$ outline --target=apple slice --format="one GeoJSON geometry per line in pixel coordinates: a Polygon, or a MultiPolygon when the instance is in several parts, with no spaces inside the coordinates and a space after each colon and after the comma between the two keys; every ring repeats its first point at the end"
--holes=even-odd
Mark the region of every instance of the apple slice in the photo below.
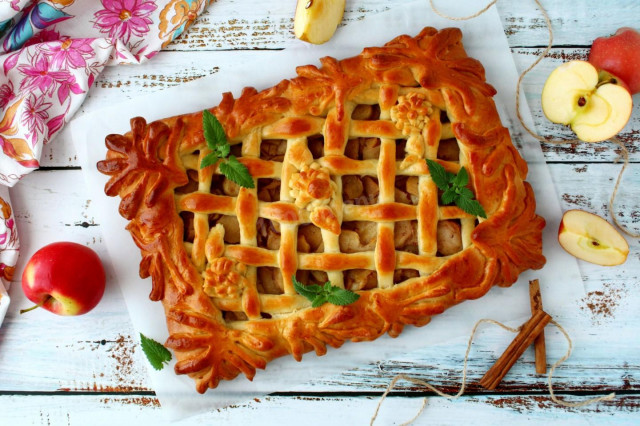
{"type": "Polygon", "coordinates": [[[626,241],[618,231],[608,222],[599,216],[582,210],[570,210],[564,213],[558,232],[558,239],[561,246],[571,255],[588,262],[604,266],[612,266],[624,263],[629,252],[629,247],[626,241]]]}
{"type": "Polygon", "coordinates": [[[321,44],[327,42],[333,35],[342,19],[344,12],[346,0],[298,0],[294,20],[294,32],[296,37],[301,40],[316,44],[321,44]]]}
{"type": "Polygon", "coordinates": [[[545,115],[551,122],[569,125],[580,140],[587,142],[596,142],[608,139],[615,135],[623,128],[630,118],[632,110],[632,101],[630,92],[607,73],[599,73],[597,69],[589,63],[584,61],[571,61],[561,65],[549,75],[542,92],[542,108],[545,115]]]}

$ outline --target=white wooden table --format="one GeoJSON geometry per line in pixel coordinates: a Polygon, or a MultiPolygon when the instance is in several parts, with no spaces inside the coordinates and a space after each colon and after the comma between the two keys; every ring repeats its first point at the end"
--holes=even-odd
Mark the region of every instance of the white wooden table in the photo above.
{"type": "MultiPolygon", "coordinates": [[[[59,139],[45,148],[41,169],[27,177],[11,191],[23,249],[11,293],[12,304],[0,332],[0,425],[40,425],[163,424],[167,422],[148,378],[144,356],[134,342],[134,331],[117,284],[111,281],[101,305],[84,317],[64,319],[39,310],[20,317],[18,310],[30,304],[22,294],[19,280],[26,260],[40,247],[53,241],[70,240],[86,244],[100,253],[105,252],[101,227],[87,212],[93,195],[86,191],[71,141],[59,139]]],[[[607,268],[579,262],[587,295],[578,302],[580,314],[556,318],[571,332],[575,347],[572,358],[557,371],[554,382],[558,395],[592,396],[617,391],[616,400],[578,409],[566,409],[553,404],[546,391],[546,378],[535,375],[531,350],[519,361],[496,391],[487,392],[475,384],[513,337],[493,330],[481,334],[470,362],[470,385],[465,396],[456,402],[433,397],[417,424],[490,423],[561,420],[568,423],[638,423],[640,419],[640,324],[637,313],[640,306],[640,243],[628,238],[632,250],[625,265],[607,268]]],[[[189,32],[146,65],[110,68],[98,78],[83,108],[88,111],[218,72],[216,52],[227,50],[278,49],[292,36],[294,1],[217,0],[189,32]]],[[[368,423],[380,396],[393,375],[402,372],[424,379],[453,393],[457,390],[466,338],[427,348],[411,361],[360,366],[357,371],[315,384],[306,392],[291,393],[284,389],[279,393],[189,419],[184,423],[279,424],[368,423]]],[[[639,26],[640,3],[631,0],[581,1],[542,0],[552,20],[555,36],[553,52],[524,82],[526,96],[540,133],[550,135],[569,135],[563,129],[547,122],[540,109],[540,93],[547,74],[562,62],[572,59],[585,59],[593,38],[612,33],[621,26],[639,26]]],[[[608,199],[621,164],[614,164],[619,153],[609,144],[591,145],[542,147],[564,209],[581,208],[608,218],[608,199]]],[[[543,19],[531,1],[500,1],[497,6],[518,70],[525,69],[548,42],[543,19]]],[[[632,119],[621,135],[630,153],[631,163],[617,202],[620,219],[640,227],[640,108],[636,105],[632,119]]],[[[378,424],[400,423],[413,416],[427,392],[404,383],[393,392],[380,413],[378,424]]],[[[344,20],[356,20],[400,4],[402,0],[349,0],[344,20]]],[[[563,338],[551,332],[547,343],[549,360],[557,360],[567,348],[563,338]]]]}

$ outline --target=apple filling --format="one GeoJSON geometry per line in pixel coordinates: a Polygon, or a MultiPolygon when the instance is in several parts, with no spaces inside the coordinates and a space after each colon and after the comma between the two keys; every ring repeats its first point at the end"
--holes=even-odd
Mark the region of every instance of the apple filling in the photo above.
{"type": "Polygon", "coordinates": [[[222,195],[235,197],[238,195],[240,188],[236,183],[227,178],[223,175],[219,175],[216,174],[212,176],[210,189],[210,193],[217,195],[222,195]]]}
{"type": "Polygon", "coordinates": [[[356,291],[373,289],[377,287],[377,273],[375,270],[359,269],[352,270],[343,271],[344,283],[344,287],[352,291],[356,291]]]}
{"type": "Polygon", "coordinates": [[[401,203],[413,205],[417,205],[418,201],[418,188],[419,178],[416,176],[396,176],[395,181],[395,201],[401,203]]]}
{"type": "Polygon", "coordinates": [[[264,160],[282,162],[286,151],[286,140],[263,140],[260,144],[260,158],[264,160]]]}
{"type": "Polygon", "coordinates": [[[394,271],[393,283],[396,284],[403,282],[411,278],[414,278],[419,277],[419,271],[414,269],[398,269],[394,271]]]}
{"type": "Polygon", "coordinates": [[[194,192],[198,190],[199,185],[198,172],[195,170],[189,169],[187,171],[188,183],[181,187],[176,188],[175,191],[178,194],[186,194],[194,192]]]}
{"type": "Polygon", "coordinates": [[[277,250],[280,246],[281,233],[280,232],[280,224],[264,218],[258,218],[257,225],[257,247],[266,248],[270,250],[277,250]]]}
{"type": "Polygon", "coordinates": [[[411,221],[399,221],[394,224],[394,246],[397,251],[403,251],[418,254],[418,224],[416,219],[411,221]]]}
{"type": "Polygon", "coordinates": [[[339,238],[339,243],[341,252],[346,253],[351,253],[373,251],[375,247],[377,235],[377,226],[374,222],[356,221],[352,221],[348,222],[343,222],[341,232],[339,238]]]}
{"type": "Polygon", "coordinates": [[[296,279],[300,282],[305,283],[303,284],[310,285],[315,284],[322,285],[329,281],[327,273],[325,271],[311,270],[298,270],[296,273],[296,279]]]}
{"type": "Polygon", "coordinates": [[[280,200],[280,194],[281,182],[279,179],[263,178],[258,179],[257,196],[259,201],[268,202],[275,202],[280,200]]]}
{"type": "Polygon", "coordinates": [[[378,104],[374,105],[358,104],[354,109],[351,116],[352,120],[359,120],[363,121],[370,120],[378,120],[380,117],[380,108],[378,104]]]}
{"type": "Polygon", "coordinates": [[[350,139],[347,143],[345,148],[344,155],[349,158],[356,160],[365,160],[378,159],[380,155],[380,138],[366,138],[362,137],[358,138],[350,139]]]}
{"type": "Polygon", "coordinates": [[[324,246],[322,238],[321,229],[317,226],[313,224],[306,224],[304,225],[300,225],[298,229],[297,242],[297,248],[299,253],[319,253],[324,251],[324,246]]]}
{"type": "Polygon", "coordinates": [[[370,176],[364,176],[346,175],[342,177],[342,189],[343,201],[345,204],[366,205],[370,205],[378,203],[379,191],[378,179],[370,176]]]}
{"type": "Polygon", "coordinates": [[[257,267],[257,274],[256,287],[258,292],[262,294],[284,294],[284,286],[282,274],[279,268],[271,267],[257,267]]]}
{"type": "Polygon", "coordinates": [[[461,251],[463,247],[462,245],[461,226],[459,220],[446,220],[442,221],[439,221],[437,227],[437,256],[449,256],[461,251]]]}
{"type": "Polygon", "coordinates": [[[240,230],[239,223],[236,217],[227,215],[215,214],[209,214],[209,224],[210,228],[214,227],[218,224],[222,225],[224,229],[224,242],[227,244],[240,244],[240,230]]]}
{"type": "Polygon", "coordinates": [[[311,153],[313,158],[316,159],[320,158],[324,156],[324,139],[322,135],[314,135],[308,137],[307,142],[307,146],[311,153]]]}
{"type": "Polygon", "coordinates": [[[223,317],[223,318],[226,322],[241,321],[247,321],[248,319],[247,315],[243,312],[242,311],[238,312],[230,311],[222,311],[223,317]]]}
{"type": "Polygon", "coordinates": [[[447,161],[456,162],[460,161],[460,151],[457,139],[454,138],[450,139],[440,140],[437,153],[437,158],[447,161]]]}

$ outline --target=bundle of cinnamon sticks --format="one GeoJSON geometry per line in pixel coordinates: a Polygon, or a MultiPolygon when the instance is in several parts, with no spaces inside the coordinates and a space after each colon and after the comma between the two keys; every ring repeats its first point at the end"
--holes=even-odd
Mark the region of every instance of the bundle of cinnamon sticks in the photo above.
{"type": "Polygon", "coordinates": [[[527,322],[523,324],[518,334],[502,355],[486,373],[479,382],[480,385],[489,390],[494,390],[499,384],[511,368],[529,346],[534,343],[536,373],[541,374],[546,374],[546,351],[544,333],[544,328],[551,320],[551,316],[543,311],[539,282],[537,279],[529,282],[530,300],[532,316],[527,322]]]}

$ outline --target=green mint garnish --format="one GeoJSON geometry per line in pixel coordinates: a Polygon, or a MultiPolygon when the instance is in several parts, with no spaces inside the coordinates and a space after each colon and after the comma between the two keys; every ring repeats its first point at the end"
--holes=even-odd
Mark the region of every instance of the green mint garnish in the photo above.
{"type": "Polygon", "coordinates": [[[203,128],[205,140],[208,147],[212,152],[206,155],[202,160],[200,166],[201,169],[215,164],[219,161],[222,161],[220,165],[220,172],[226,177],[240,186],[248,188],[254,188],[254,182],[246,166],[239,162],[235,156],[229,156],[230,150],[230,146],[223,128],[217,117],[208,110],[203,110],[203,128]]]}
{"type": "Polygon", "coordinates": [[[469,177],[465,168],[461,167],[458,173],[454,174],[446,171],[444,167],[434,160],[427,159],[427,164],[431,177],[438,188],[443,191],[441,198],[441,202],[446,205],[453,202],[462,210],[472,215],[487,218],[486,213],[480,203],[474,199],[474,195],[472,191],[466,187],[469,181],[469,177]]]}
{"type": "Polygon", "coordinates": [[[172,357],[171,353],[163,345],[156,341],[147,337],[140,333],[141,343],[142,349],[150,363],[155,370],[162,370],[165,363],[171,362],[172,357]]]}
{"type": "Polygon", "coordinates": [[[250,188],[254,188],[254,183],[252,178],[247,169],[243,164],[239,162],[235,156],[231,155],[226,162],[220,163],[220,170],[226,177],[239,185],[243,187],[250,188]]]}
{"type": "Polygon", "coordinates": [[[349,305],[359,299],[360,295],[357,294],[349,290],[334,286],[328,281],[323,286],[315,284],[309,285],[305,285],[296,280],[295,275],[292,278],[295,291],[312,302],[312,307],[318,307],[327,302],[336,305],[349,305]]]}

